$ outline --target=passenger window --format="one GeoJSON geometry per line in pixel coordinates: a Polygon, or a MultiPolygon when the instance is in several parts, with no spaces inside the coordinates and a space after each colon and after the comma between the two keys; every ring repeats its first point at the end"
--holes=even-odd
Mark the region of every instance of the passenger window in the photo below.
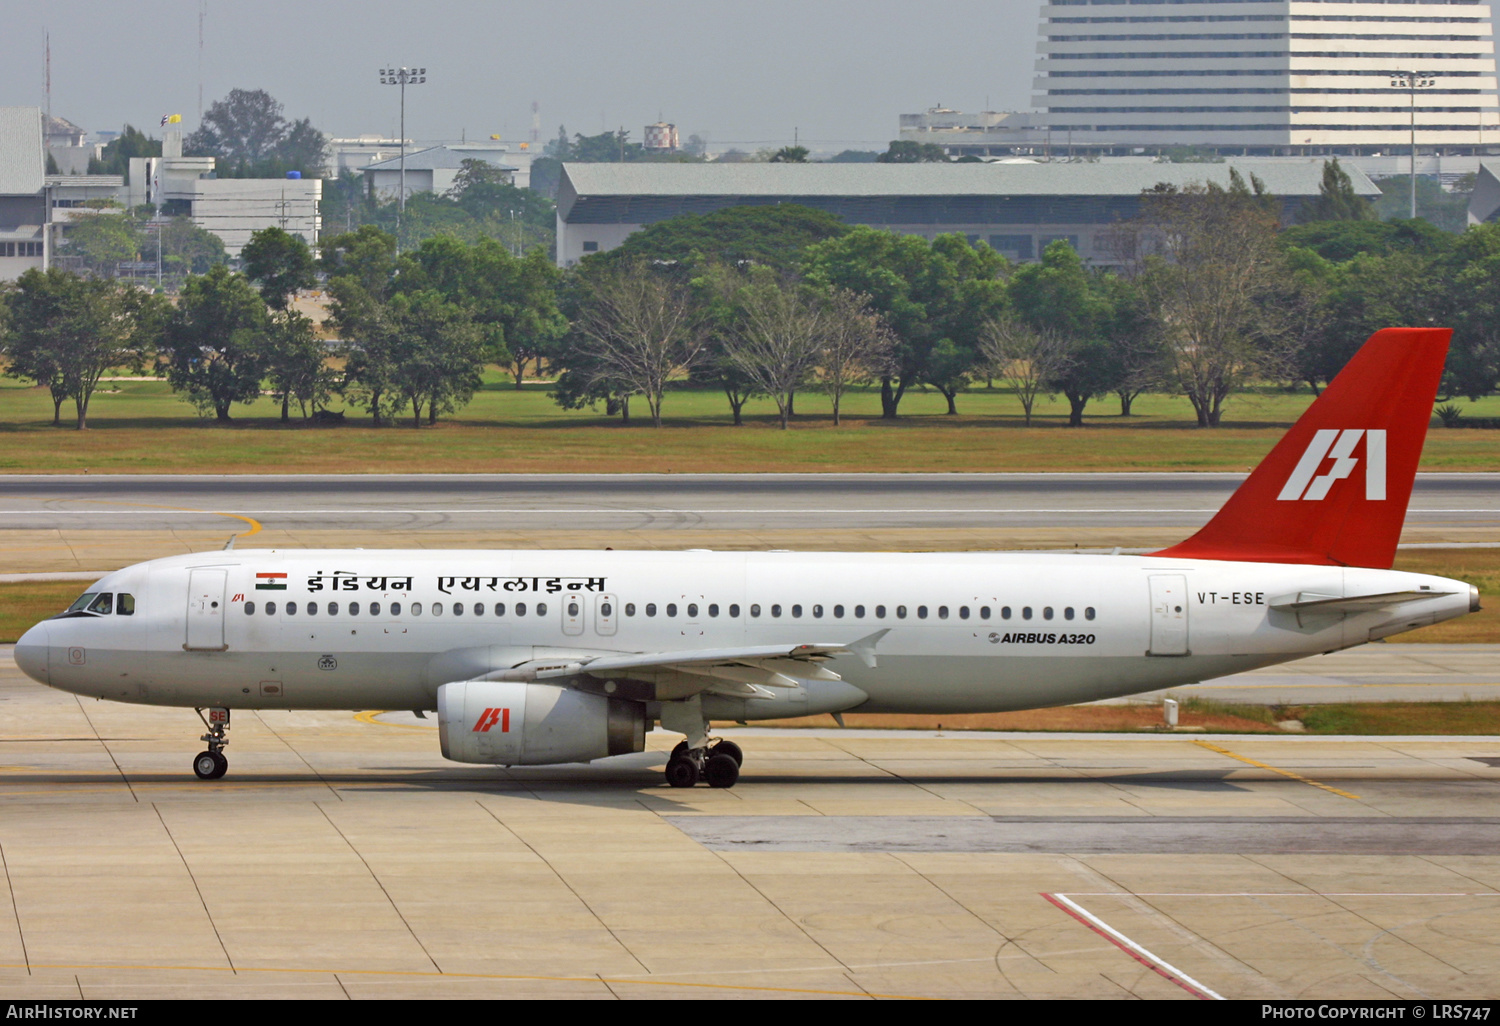
{"type": "Polygon", "coordinates": [[[960,619],[967,620],[970,616],[970,610],[968,606],[960,607],[959,614],[960,619]]]}
{"type": "Polygon", "coordinates": [[[600,613],[602,616],[607,618],[613,615],[613,608],[611,603],[606,601],[600,604],[600,613]]]}
{"type": "MultiPolygon", "coordinates": [[[[577,617],[580,612],[580,607],[576,601],[570,601],[567,607],[567,615],[570,617],[577,617]]],[[[609,616],[607,605],[601,609],[601,615],[609,616]]]]}
{"type": "Polygon", "coordinates": [[[527,607],[526,603],[522,602],[515,603],[514,612],[517,617],[526,615],[527,607]]]}
{"type": "Polygon", "coordinates": [[[287,601],[285,604],[285,615],[290,616],[296,615],[297,611],[297,603],[294,601],[287,601]]]}
{"type": "Polygon", "coordinates": [[[306,606],[306,611],[307,615],[312,616],[316,615],[318,610],[318,604],[313,601],[309,601],[306,606]]]}
{"type": "Polygon", "coordinates": [[[126,593],[119,593],[116,603],[116,615],[133,615],[135,611],[135,601],[133,595],[126,593]]]}
{"type": "Polygon", "coordinates": [[[473,609],[473,615],[478,616],[483,616],[485,613],[485,603],[475,603],[473,609]]]}
{"type": "Polygon", "coordinates": [[[1022,608],[1022,618],[1026,620],[1030,620],[1033,614],[1032,609],[1030,606],[1022,608]]]}
{"type": "Polygon", "coordinates": [[[928,607],[924,606],[919,606],[917,612],[918,618],[926,619],[928,615],[928,607]]]}
{"type": "Polygon", "coordinates": [[[698,607],[696,603],[690,603],[687,607],[687,616],[694,619],[698,617],[698,607]]]}
{"type": "Polygon", "coordinates": [[[419,602],[412,602],[410,605],[410,615],[413,617],[420,617],[422,613],[422,604],[419,602]]]}
{"type": "Polygon", "coordinates": [[[505,603],[497,603],[494,608],[494,615],[497,617],[501,617],[505,615],[505,603]]]}
{"type": "Polygon", "coordinates": [[[381,606],[379,602],[371,602],[369,609],[371,616],[378,616],[381,611],[381,606]]]}
{"type": "Polygon", "coordinates": [[[896,617],[899,619],[905,619],[907,615],[907,608],[903,605],[896,607],[896,617]]]}
{"type": "Polygon", "coordinates": [[[1064,611],[1064,618],[1069,621],[1074,620],[1075,612],[1073,607],[1066,607],[1064,611]]]}
{"type": "Polygon", "coordinates": [[[265,611],[266,615],[275,615],[276,611],[276,605],[275,601],[267,601],[265,604],[265,611]]]}
{"type": "Polygon", "coordinates": [[[987,606],[980,608],[980,619],[987,621],[991,618],[991,608],[987,606]]]}
{"type": "Polygon", "coordinates": [[[729,608],[729,616],[737,619],[740,615],[740,608],[738,604],[731,604],[729,608]]]}
{"type": "MultiPolygon", "coordinates": [[[[431,604],[431,615],[440,617],[443,613],[443,604],[439,602],[435,602],[431,604]]],[[[357,603],[350,603],[351,613],[357,613],[357,603]]]]}
{"type": "Polygon", "coordinates": [[[253,615],[255,611],[256,605],[254,601],[250,600],[245,603],[245,613],[248,615],[253,615]]]}
{"type": "Polygon", "coordinates": [[[398,602],[392,602],[390,608],[390,616],[397,617],[401,615],[401,604],[398,602]]]}
{"type": "Polygon", "coordinates": [[[536,604],[536,615],[539,616],[546,616],[548,608],[546,603],[540,602],[536,604]]]}
{"type": "Polygon", "coordinates": [[[945,606],[940,606],[938,609],[938,617],[941,619],[947,619],[949,616],[949,609],[945,606]]]}
{"type": "Polygon", "coordinates": [[[636,608],[634,603],[626,603],[624,607],[624,614],[628,617],[634,617],[636,614],[636,608]]]}
{"type": "Polygon", "coordinates": [[[1001,618],[1007,620],[1011,618],[1012,614],[1011,606],[1004,606],[1001,611],[1001,618]]]}
{"type": "Polygon", "coordinates": [[[1095,619],[1095,611],[1094,607],[1085,607],[1085,619],[1091,621],[1095,619]]]}
{"type": "Polygon", "coordinates": [[[844,617],[844,606],[840,605],[835,605],[833,613],[834,618],[841,619],[844,617]]]}
{"type": "Polygon", "coordinates": [[[877,605],[875,612],[876,619],[885,619],[887,614],[886,607],[882,605],[877,605]]]}
{"type": "Polygon", "coordinates": [[[749,613],[752,618],[758,618],[761,614],[761,608],[759,604],[752,604],[749,608],[749,613]]]}
{"type": "Polygon", "coordinates": [[[715,618],[719,616],[719,606],[716,604],[710,604],[708,607],[708,613],[711,618],[715,618]]]}
{"type": "Polygon", "coordinates": [[[791,609],[791,614],[793,618],[801,618],[803,614],[803,610],[801,604],[794,604],[791,609]]]}
{"type": "Polygon", "coordinates": [[[92,613],[107,614],[111,613],[113,602],[113,593],[99,593],[92,603],[88,605],[87,611],[92,613]]]}
{"type": "Polygon", "coordinates": [[[677,614],[677,607],[675,603],[669,603],[666,607],[666,616],[671,617],[675,617],[677,614]]]}
{"type": "Polygon", "coordinates": [[[770,615],[773,617],[781,617],[782,607],[778,604],[772,604],[770,611],[770,615]]]}
{"type": "MultiPolygon", "coordinates": [[[[350,616],[355,616],[359,615],[360,609],[360,603],[356,601],[350,601],[348,608],[350,616]]],[[[434,613],[435,615],[441,611],[441,606],[434,606],[434,613]]]]}
{"type": "Polygon", "coordinates": [[[815,618],[821,619],[823,615],[823,606],[820,604],[814,604],[812,607],[812,616],[815,618]]]}
{"type": "MultiPolygon", "coordinates": [[[[645,607],[645,613],[647,617],[654,617],[657,612],[657,606],[653,603],[647,603],[645,607]]],[[[518,605],[518,609],[524,612],[524,605],[518,605]]]]}
{"type": "Polygon", "coordinates": [[[462,616],[464,612],[464,604],[456,602],[453,605],[452,612],[454,616],[462,616]]]}
{"type": "Polygon", "coordinates": [[[856,605],[854,612],[855,618],[862,619],[865,617],[865,607],[862,605],[856,605]]]}
{"type": "Polygon", "coordinates": [[[327,611],[328,615],[333,616],[337,615],[340,610],[340,604],[336,601],[329,601],[327,604],[327,611]]]}
{"type": "Polygon", "coordinates": [[[1054,613],[1053,607],[1044,607],[1043,612],[1043,617],[1045,620],[1049,620],[1053,619],[1054,613]]]}

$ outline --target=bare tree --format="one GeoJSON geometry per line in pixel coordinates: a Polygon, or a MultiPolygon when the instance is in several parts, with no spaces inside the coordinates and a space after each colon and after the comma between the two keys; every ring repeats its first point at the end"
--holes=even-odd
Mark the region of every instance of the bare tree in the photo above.
{"type": "Polygon", "coordinates": [[[667,382],[672,375],[690,368],[702,352],[702,333],[697,326],[694,305],[685,287],[663,275],[654,273],[645,261],[635,261],[597,271],[583,283],[584,296],[573,328],[578,345],[579,366],[588,367],[589,385],[608,384],[611,390],[627,395],[637,392],[646,398],[654,426],[661,427],[661,410],[667,382]]]}
{"type": "Polygon", "coordinates": [[[818,296],[795,279],[781,279],[769,270],[756,270],[735,298],[740,313],[734,333],[726,341],[726,355],[746,378],[754,382],[757,390],[769,395],[777,402],[782,430],[787,430],[794,390],[808,378],[819,357],[831,320],[830,312],[818,296]]]}
{"type": "Polygon", "coordinates": [[[1163,344],[1168,376],[1193,405],[1200,427],[1218,426],[1227,396],[1255,377],[1280,375],[1292,345],[1287,296],[1281,295],[1289,276],[1275,239],[1279,224],[1274,208],[1257,180],[1254,194],[1234,175],[1229,190],[1213,185],[1174,190],[1161,187],[1143,197],[1143,216],[1156,256],[1147,260],[1140,282],[1163,344]]]}
{"type": "Polygon", "coordinates": [[[871,308],[868,297],[836,286],[824,300],[828,321],[819,357],[817,376],[821,387],[832,399],[834,426],[840,425],[841,397],[850,386],[868,381],[879,375],[893,373],[894,352],[897,340],[878,313],[871,308]]]}
{"type": "Polygon", "coordinates": [[[1026,425],[1030,426],[1035,400],[1046,388],[1046,383],[1064,376],[1070,368],[1072,358],[1069,340],[1057,332],[1035,328],[1014,315],[1006,315],[988,322],[980,333],[980,351],[996,372],[1015,392],[1023,407],[1026,425]]]}

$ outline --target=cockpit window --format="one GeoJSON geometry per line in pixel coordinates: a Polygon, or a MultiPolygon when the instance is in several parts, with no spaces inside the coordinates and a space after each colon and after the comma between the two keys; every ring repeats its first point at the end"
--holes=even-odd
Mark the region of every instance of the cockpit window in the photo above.
{"type": "Polygon", "coordinates": [[[65,612],[70,613],[84,611],[97,596],[99,593],[85,593],[71,605],[68,608],[65,612]]]}
{"type": "Polygon", "coordinates": [[[120,593],[117,597],[115,608],[116,615],[133,615],[135,611],[135,601],[133,595],[126,593],[120,593]]]}
{"type": "Polygon", "coordinates": [[[112,612],[113,602],[113,593],[99,593],[92,602],[87,607],[87,612],[102,614],[108,614],[112,612]]]}

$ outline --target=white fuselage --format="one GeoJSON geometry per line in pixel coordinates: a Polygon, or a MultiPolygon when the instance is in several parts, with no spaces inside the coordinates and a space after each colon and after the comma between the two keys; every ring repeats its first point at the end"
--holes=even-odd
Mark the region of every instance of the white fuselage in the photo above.
{"type": "Polygon", "coordinates": [[[868,696],[859,711],[937,713],[997,711],[1081,702],[1188,683],[1342,648],[1464,614],[1471,609],[1471,588],[1462,582],[1417,574],[1355,568],[1116,556],[995,553],[923,554],[532,551],[267,551],[198,554],[151,561],[111,573],[88,590],[132,597],[134,614],[72,615],[38,624],[17,645],[16,659],[29,674],[69,692],[126,702],[249,709],[435,709],[438,687],[528,663],[605,653],[666,652],[751,645],[848,644],[880,631],[874,668],[847,654],[825,665],[868,696]],[[1331,597],[1432,591],[1432,595],[1369,611],[1300,614],[1283,608],[1300,596],[1331,597]]]}

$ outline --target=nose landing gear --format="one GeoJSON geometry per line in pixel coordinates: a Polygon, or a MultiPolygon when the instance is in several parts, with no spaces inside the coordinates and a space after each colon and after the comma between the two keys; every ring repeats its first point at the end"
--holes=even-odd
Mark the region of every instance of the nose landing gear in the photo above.
{"type": "Polygon", "coordinates": [[[222,753],[228,742],[226,733],[230,723],[230,710],[223,708],[210,708],[206,717],[202,708],[195,709],[209,731],[199,739],[208,744],[208,749],[194,758],[193,769],[199,779],[219,779],[225,775],[228,765],[227,759],[222,753]]]}

